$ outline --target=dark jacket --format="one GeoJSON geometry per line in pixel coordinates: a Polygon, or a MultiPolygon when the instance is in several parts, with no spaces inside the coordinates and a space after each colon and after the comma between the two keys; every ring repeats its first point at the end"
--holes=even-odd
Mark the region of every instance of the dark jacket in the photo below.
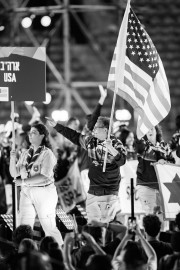
{"type": "Polygon", "coordinates": [[[88,153],[89,158],[90,156],[90,162],[89,173],[88,175],[90,180],[90,184],[89,193],[99,196],[106,195],[115,194],[117,195],[119,190],[120,178],[121,180],[119,167],[125,164],[126,158],[126,151],[122,143],[113,136],[111,138],[113,147],[119,152],[114,158],[109,152],[107,158],[106,172],[102,172],[105,153],[105,149],[102,143],[96,138],[92,136],[87,136],[73,130],[58,123],[55,127],[56,130],[72,142],[78,145],[83,147],[88,153]]]}
{"type": "Polygon", "coordinates": [[[171,156],[171,152],[169,146],[162,141],[162,142],[156,144],[155,146],[147,140],[142,139],[136,142],[136,147],[138,155],[137,179],[137,185],[142,185],[155,189],[159,189],[158,181],[154,167],[152,164],[156,162],[161,159],[163,159],[173,163],[175,162],[173,157],[171,156]]]}

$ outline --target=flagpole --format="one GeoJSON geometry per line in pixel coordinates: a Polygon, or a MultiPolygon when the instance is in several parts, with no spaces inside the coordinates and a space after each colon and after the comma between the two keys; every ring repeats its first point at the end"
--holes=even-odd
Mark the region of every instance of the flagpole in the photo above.
{"type": "MultiPolygon", "coordinates": [[[[108,139],[109,141],[111,132],[113,121],[114,112],[116,99],[117,93],[117,91],[114,91],[113,100],[111,112],[109,127],[107,140],[108,139]]],[[[103,166],[103,172],[105,172],[106,168],[107,154],[108,154],[107,147],[105,151],[105,156],[103,166]]]]}
{"type": "MultiPolygon", "coordinates": [[[[115,87],[114,91],[112,107],[111,112],[109,127],[107,140],[108,139],[109,141],[111,132],[113,121],[114,111],[115,107],[115,103],[118,90],[118,87],[121,87],[123,84],[123,78],[125,63],[125,57],[124,58],[121,57],[122,53],[119,53],[119,49],[120,50],[124,52],[123,55],[125,56],[126,46],[126,40],[127,30],[128,18],[130,7],[130,0],[127,0],[127,4],[125,12],[121,26],[118,37],[116,47],[117,52],[117,56],[116,63],[118,63],[116,67],[115,82],[115,87]]],[[[104,173],[106,169],[107,153],[108,155],[107,147],[106,149],[105,156],[103,166],[103,171],[104,173]]]]}
{"type": "MultiPolygon", "coordinates": [[[[16,174],[14,177],[14,180],[12,184],[12,196],[13,202],[12,207],[13,205],[13,231],[16,227],[16,218],[17,214],[16,216],[17,210],[17,188],[14,181],[16,180],[16,174]]],[[[14,119],[14,101],[11,101],[11,112],[12,128],[12,150],[15,150],[15,136],[14,119]]],[[[14,158],[13,160],[14,164],[16,161],[14,158]]],[[[15,163],[13,167],[17,166],[16,165],[15,163]]]]}

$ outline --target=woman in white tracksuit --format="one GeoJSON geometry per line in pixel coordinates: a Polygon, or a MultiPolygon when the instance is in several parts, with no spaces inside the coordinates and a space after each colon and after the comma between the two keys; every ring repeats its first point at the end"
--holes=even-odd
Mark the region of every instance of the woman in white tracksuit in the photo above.
{"type": "Polygon", "coordinates": [[[20,176],[20,180],[19,178],[14,181],[17,186],[21,186],[20,203],[19,207],[20,211],[20,224],[28,224],[33,228],[35,220],[36,214],[37,214],[41,224],[46,236],[53,236],[61,247],[63,243],[61,234],[56,226],[56,222],[55,218],[56,214],[56,208],[58,197],[55,185],[54,184],[54,174],[53,169],[57,162],[55,157],[53,153],[50,148],[50,145],[48,137],[49,133],[45,125],[39,123],[32,126],[29,135],[29,140],[31,144],[30,148],[22,153],[16,165],[15,162],[16,155],[15,151],[11,151],[10,166],[10,172],[13,178],[20,176]]]}

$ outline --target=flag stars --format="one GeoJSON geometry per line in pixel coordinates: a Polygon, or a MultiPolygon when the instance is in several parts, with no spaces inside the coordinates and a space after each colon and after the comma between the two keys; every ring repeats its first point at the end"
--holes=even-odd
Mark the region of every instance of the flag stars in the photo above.
{"type": "Polygon", "coordinates": [[[148,62],[150,62],[150,59],[148,58],[145,60],[148,62]]]}
{"type": "Polygon", "coordinates": [[[138,53],[139,56],[142,55],[142,54],[139,50],[138,53]]]}
{"type": "Polygon", "coordinates": [[[150,65],[148,65],[149,68],[153,68],[152,67],[151,63],[150,65]]]}
{"type": "Polygon", "coordinates": [[[132,49],[133,47],[133,45],[130,45],[129,48],[132,49]]]}
{"type": "Polygon", "coordinates": [[[143,62],[145,60],[142,58],[140,58],[140,62],[143,62]]]}
{"type": "Polygon", "coordinates": [[[135,54],[135,52],[133,50],[131,54],[134,56],[135,54]]]}
{"type": "Polygon", "coordinates": [[[130,38],[129,37],[128,42],[131,42],[133,40],[130,38]]]}
{"type": "Polygon", "coordinates": [[[139,49],[141,47],[138,45],[136,45],[136,48],[139,49]]]}

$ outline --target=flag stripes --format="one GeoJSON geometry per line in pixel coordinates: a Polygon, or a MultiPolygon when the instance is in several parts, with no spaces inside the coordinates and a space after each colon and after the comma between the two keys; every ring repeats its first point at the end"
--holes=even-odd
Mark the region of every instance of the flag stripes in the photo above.
{"type": "Polygon", "coordinates": [[[131,105],[138,114],[137,133],[138,138],[142,137],[154,126],[155,126],[166,117],[169,112],[171,106],[169,90],[168,84],[162,62],[152,41],[147,33],[130,7],[129,2],[128,2],[124,18],[121,26],[110,69],[109,74],[107,87],[112,90],[115,91],[131,105]],[[120,46],[121,42],[123,44],[122,40],[125,40],[125,47],[120,46]],[[124,63],[124,68],[122,68],[122,63],[124,63]],[[124,30],[126,25],[126,32],[124,30]],[[123,31],[120,31],[122,27],[123,31]]]}

